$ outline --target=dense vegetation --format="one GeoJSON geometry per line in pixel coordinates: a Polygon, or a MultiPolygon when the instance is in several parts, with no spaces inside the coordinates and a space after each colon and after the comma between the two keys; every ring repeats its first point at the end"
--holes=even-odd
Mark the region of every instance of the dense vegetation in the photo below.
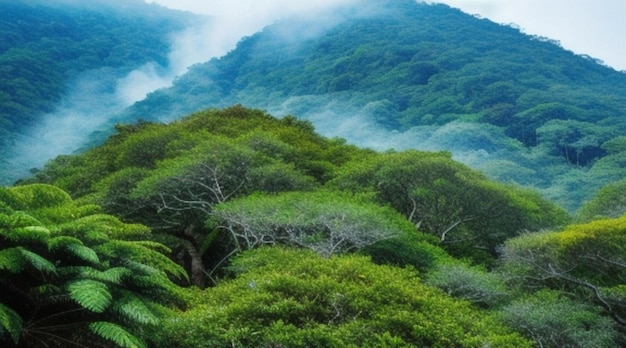
{"type": "Polygon", "coordinates": [[[605,184],[623,178],[623,148],[616,143],[625,130],[626,74],[615,71],[586,56],[578,56],[561,48],[558,43],[546,38],[525,35],[515,28],[473,17],[443,5],[420,4],[407,0],[364,3],[359,11],[352,9],[314,18],[287,19],[241,41],[236,49],[225,56],[194,67],[171,88],[157,91],[128,110],[124,117],[158,120],[170,120],[207,107],[223,107],[237,103],[267,110],[276,115],[291,114],[311,120],[324,135],[345,137],[351,143],[382,148],[444,150],[453,152],[456,158],[498,180],[534,187],[572,212],[605,184]],[[298,39],[287,33],[300,32],[298,39]]]}
{"type": "MultiPolygon", "coordinates": [[[[88,332],[128,347],[124,337],[153,346],[179,345],[192,347],[309,346],[405,346],[604,347],[623,345],[624,303],[623,276],[626,257],[622,239],[626,231],[621,220],[601,220],[567,227],[568,214],[533,191],[490,181],[479,173],[451,159],[448,153],[405,151],[377,152],[348,145],[343,140],[318,136],[309,122],[290,117],[278,119],[262,111],[236,106],[199,112],[167,125],[147,122],[117,126],[117,132],[106,143],[82,154],[58,157],[33,177],[6,191],[4,205],[32,214],[55,238],[63,221],[43,220],[34,208],[16,208],[9,193],[36,190],[64,195],[50,184],[69,192],[63,202],[88,210],[87,216],[102,208],[104,220],[139,229],[147,225],[153,233],[142,235],[138,244],[152,253],[171,250],[170,256],[189,276],[188,280],[167,262],[152,266],[178,284],[164,287],[165,295],[146,307],[157,309],[139,332],[132,329],[143,322],[114,327],[125,331],[96,331],[90,323],[88,332]]],[[[19,343],[29,338],[22,314],[3,302],[5,338],[19,343]]],[[[32,239],[5,239],[2,249],[35,251],[54,265],[60,255],[34,248],[32,239]]],[[[111,292],[108,308],[115,309],[115,288],[131,285],[88,272],[79,274],[111,292]]],[[[56,285],[55,292],[84,306],[68,286],[56,285]]],[[[18,270],[7,262],[0,274],[11,285],[18,270]]],[[[98,251],[100,247],[74,234],[71,242],[98,251]]],[[[6,225],[5,236],[12,236],[18,226],[6,225]]],[[[64,214],[62,209],[45,209],[46,214],[64,214]]],[[[36,274],[53,271],[34,265],[36,274]]],[[[83,219],[77,211],[68,223],[83,219]]],[[[90,262],[77,253],[75,262],[90,262]]],[[[118,325],[113,315],[106,325],[118,325]]],[[[87,315],[86,322],[103,322],[87,315]]]]}
{"type": "MultiPolygon", "coordinates": [[[[541,38],[528,38],[512,28],[473,18],[445,6],[382,0],[358,10],[338,12],[316,27],[316,20],[283,21],[243,41],[231,54],[196,67],[172,88],[156,92],[122,116],[147,120],[118,124],[105,142],[79,154],[61,155],[12,187],[0,187],[0,345],[4,347],[626,347],[626,237],[622,75],[586,57],[578,57],[541,38]],[[397,135],[396,150],[377,151],[318,134],[312,124],[341,114],[363,115],[378,123],[377,135],[397,135]],[[242,102],[274,110],[293,111],[311,121],[236,105],[221,109],[203,106],[242,102]],[[570,214],[544,197],[559,198],[559,203],[571,210],[590,197],[577,214],[570,214]],[[499,182],[455,160],[455,155],[480,167],[499,182]],[[197,111],[167,124],[158,121],[188,111],[197,111]],[[447,148],[452,151],[427,152],[424,149],[447,148]],[[543,189],[522,188],[516,182],[543,189]]],[[[60,85],[82,71],[132,61],[124,49],[125,28],[114,31],[119,39],[97,63],[80,44],[67,44],[77,61],[58,59],[50,67],[51,81],[60,85]]],[[[29,8],[21,16],[35,16],[36,11],[61,20],[56,28],[91,22],[107,10],[112,19],[122,14],[101,4],[86,4],[65,12],[36,1],[6,2],[6,8],[29,8]]],[[[47,50],[46,39],[28,41],[26,31],[15,37],[31,49],[47,50]]],[[[161,32],[138,34],[134,39],[155,40],[145,47],[148,57],[161,32]]],[[[80,43],[109,32],[105,24],[91,28],[80,43]]],[[[45,110],[56,97],[32,106],[45,110]]],[[[155,12],[146,22],[164,20],[155,12]]],[[[116,6],[139,6],[121,1],[116,6]]]]}
{"type": "MultiPolygon", "coordinates": [[[[120,77],[150,61],[166,67],[171,33],[183,29],[195,17],[146,4],[141,1],[91,1],[87,3],[75,2],[61,3],[42,1],[22,1],[0,0],[0,152],[8,153],[16,138],[41,121],[41,114],[52,112],[64,95],[74,88],[79,78],[90,72],[98,77],[98,82],[111,88],[106,82],[120,77]]],[[[10,172],[8,168],[3,168],[2,175],[10,172]]],[[[4,157],[0,163],[5,167],[4,157]]]]}

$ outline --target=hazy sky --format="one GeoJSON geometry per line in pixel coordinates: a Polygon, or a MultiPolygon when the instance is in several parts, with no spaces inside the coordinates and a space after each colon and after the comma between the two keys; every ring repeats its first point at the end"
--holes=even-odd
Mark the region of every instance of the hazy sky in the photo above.
{"type": "MultiPolygon", "coordinates": [[[[586,54],[599,59],[618,70],[626,70],[626,41],[623,37],[626,32],[626,1],[622,0],[433,0],[429,2],[442,2],[471,14],[477,14],[499,23],[513,23],[522,28],[525,33],[543,36],[560,41],[563,47],[579,54],[586,54]]],[[[360,1],[357,0],[180,0],[145,0],[149,2],[155,2],[167,7],[185,10],[198,13],[216,15],[224,19],[220,23],[231,30],[222,32],[225,37],[220,44],[227,50],[232,48],[240,36],[249,35],[277,19],[291,14],[311,12],[318,8],[333,6],[360,1]]]]}

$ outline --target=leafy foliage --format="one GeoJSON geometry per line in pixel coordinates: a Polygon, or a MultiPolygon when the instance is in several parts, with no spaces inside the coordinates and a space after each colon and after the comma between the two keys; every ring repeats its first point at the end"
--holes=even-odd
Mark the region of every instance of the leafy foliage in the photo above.
{"type": "Polygon", "coordinates": [[[411,229],[411,225],[400,215],[391,209],[376,206],[370,203],[360,203],[356,197],[346,196],[328,192],[317,192],[313,193],[289,193],[273,196],[251,196],[218,205],[214,210],[214,216],[224,222],[224,228],[228,230],[239,249],[251,249],[259,245],[280,243],[305,247],[313,250],[325,257],[355,249],[359,249],[386,239],[398,236],[404,230],[411,229]]]}
{"type": "Polygon", "coordinates": [[[107,346],[102,339],[111,340],[121,347],[144,347],[143,326],[156,324],[162,313],[159,304],[174,300],[173,285],[168,277],[186,277],[185,272],[161,253],[170,250],[154,242],[137,240],[137,237],[148,238],[149,234],[145,227],[124,224],[112,216],[91,215],[93,208],[84,210],[64,192],[52,186],[38,184],[0,190],[4,208],[0,215],[0,299],[0,342],[8,347],[44,346],[49,347],[86,346],[107,346]]]}
{"type": "Polygon", "coordinates": [[[529,289],[545,287],[557,290],[568,290],[582,300],[603,307],[606,314],[612,317],[619,324],[626,325],[626,309],[623,285],[626,280],[625,223],[625,218],[600,220],[585,224],[568,226],[565,230],[558,232],[548,232],[524,235],[507,241],[503,250],[503,270],[519,281],[518,286],[529,289]]]}
{"type": "Polygon", "coordinates": [[[544,291],[527,298],[519,299],[503,308],[501,313],[503,320],[512,327],[516,328],[526,336],[533,339],[539,347],[590,347],[608,347],[620,345],[617,328],[609,318],[599,315],[595,308],[569,299],[556,293],[544,291]]]}
{"type": "Polygon", "coordinates": [[[442,244],[459,255],[476,257],[477,253],[475,248],[484,249],[493,256],[496,252],[496,247],[505,240],[524,230],[534,230],[554,226],[566,222],[568,217],[559,209],[532,193],[491,182],[478,173],[459,163],[452,161],[448,153],[421,153],[414,150],[400,153],[387,153],[362,159],[346,165],[330,184],[339,189],[355,192],[365,190],[374,194],[377,201],[382,204],[389,204],[404,215],[420,229],[437,237],[442,244]],[[463,250],[470,247],[470,251],[463,250]]]}
{"type": "Polygon", "coordinates": [[[263,248],[240,255],[230,267],[238,276],[234,279],[220,283],[217,287],[194,293],[190,299],[191,310],[181,313],[175,313],[164,324],[162,333],[154,343],[165,348],[173,343],[181,347],[216,347],[283,346],[296,347],[395,346],[481,347],[488,345],[503,347],[520,347],[531,346],[529,342],[500,325],[489,315],[474,308],[463,302],[452,300],[439,291],[421,283],[411,270],[372,264],[362,256],[337,256],[326,259],[308,251],[277,248],[263,248]]]}

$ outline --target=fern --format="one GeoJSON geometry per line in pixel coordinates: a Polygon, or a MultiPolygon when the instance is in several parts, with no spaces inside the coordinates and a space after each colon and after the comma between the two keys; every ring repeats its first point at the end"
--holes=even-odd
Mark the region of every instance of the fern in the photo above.
{"type": "MultiPolygon", "coordinates": [[[[22,326],[22,320],[20,316],[14,311],[10,308],[1,303],[0,304],[0,330],[0,334],[7,330],[13,341],[17,344],[19,340],[21,334],[22,326]]],[[[3,335],[0,336],[1,338],[3,335]]]]}
{"type": "Polygon", "coordinates": [[[92,267],[86,266],[72,266],[70,267],[64,267],[59,269],[58,272],[60,275],[67,276],[71,275],[80,279],[89,279],[111,284],[120,285],[125,277],[132,275],[132,271],[123,267],[116,267],[108,269],[105,271],[101,271],[92,267]]]}
{"type": "Polygon", "coordinates": [[[92,249],[88,247],[81,244],[69,244],[65,246],[66,250],[70,252],[75,256],[83,260],[97,265],[100,261],[98,256],[96,252],[92,249]]]}
{"type": "Polygon", "coordinates": [[[153,248],[157,248],[158,243],[138,241],[118,241],[120,240],[108,243],[107,248],[115,249],[117,254],[121,256],[138,262],[155,269],[161,270],[180,279],[188,280],[188,275],[182,267],[160,252],[154,250],[153,248]]]}
{"type": "Polygon", "coordinates": [[[25,260],[21,252],[21,248],[10,248],[8,249],[0,250],[0,270],[6,270],[12,273],[16,274],[21,272],[24,268],[25,264],[25,260]]]}
{"type": "Polygon", "coordinates": [[[39,220],[32,216],[24,212],[18,211],[10,215],[10,219],[9,226],[13,227],[13,228],[17,227],[36,226],[40,226],[43,224],[39,220]]]}
{"type": "Polygon", "coordinates": [[[77,280],[69,283],[67,287],[70,293],[70,297],[80,305],[89,310],[98,313],[102,313],[108,308],[112,301],[112,296],[108,289],[107,285],[101,282],[92,280],[77,280]]]}
{"type": "Polygon", "coordinates": [[[146,347],[145,343],[144,343],[136,337],[118,325],[108,322],[103,322],[94,322],[89,325],[90,329],[99,336],[103,338],[111,341],[123,348],[142,348],[146,347]]]}
{"type": "Polygon", "coordinates": [[[20,247],[18,247],[21,253],[25,260],[29,262],[32,266],[41,272],[52,274],[52,273],[56,273],[56,266],[52,263],[43,257],[35,253],[20,247]]]}
{"type": "Polygon", "coordinates": [[[46,228],[41,226],[27,226],[25,227],[11,228],[5,231],[1,232],[7,239],[15,243],[19,243],[38,242],[44,243],[48,239],[50,235],[50,231],[46,228]]]}
{"type": "Polygon", "coordinates": [[[93,264],[98,264],[100,260],[96,252],[92,249],[86,246],[79,239],[72,237],[62,236],[52,238],[48,242],[48,247],[50,251],[59,250],[70,252],[74,256],[85,261],[89,262],[93,264]]]}
{"type": "Polygon", "coordinates": [[[112,308],[116,312],[133,321],[142,324],[156,324],[159,322],[159,318],[155,315],[147,304],[141,298],[130,292],[126,291],[123,294],[122,298],[115,302],[112,308]]]}

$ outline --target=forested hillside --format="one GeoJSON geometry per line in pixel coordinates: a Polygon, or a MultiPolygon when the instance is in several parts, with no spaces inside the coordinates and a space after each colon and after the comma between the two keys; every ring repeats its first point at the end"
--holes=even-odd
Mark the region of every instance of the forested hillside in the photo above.
{"type": "MultiPolygon", "coordinates": [[[[65,95],[78,88],[96,94],[115,88],[115,80],[151,61],[166,66],[172,32],[184,29],[195,17],[190,14],[171,11],[139,0],[127,1],[72,1],[0,0],[0,151],[3,155],[0,160],[2,183],[6,184],[8,177],[15,180],[7,161],[15,141],[41,122],[44,114],[53,112],[65,95]]],[[[97,100],[97,95],[82,97],[97,100]]],[[[60,143],[66,139],[57,139],[60,143]]]]}
{"type": "Polygon", "coordinates": [[[624,176],[621,136],[626,129],[626,74],[612,70],[590,57],[575,55],[546,38],[525,35],[515,28],[476,18],[444,5],[430,5],[406,1],[379,1],[359,9],[313,18],[286,19],[240,42],[237,48],[224,57],[196,66],[171,88],[157,91],[131,108],[121,119],[171,120],[190,112],[212,106],[222,107],[238,103],[267,110],[277,115],[291,114],[311,120],[322,134],[346,137],[351,143],[378,148],[449,150],[458,159],[496,179],[535,187],[570,210],[574,210],[606,183],[620,179],[624,176]]]}
{"type": "MultiPolygon", "coordinates": [[[[626,347],[626,123],[626,75],[563,49],[548,39],[524,35],[516,29],[471,16],[445,6],[402,0],[380,0],[310,18],[287,18],[244,40],[227,56],[194,66],[170,88],[158,90],[121,113],[101,117],[118,121],[109,131],[93,133],[91,147],[58,156],[9,187],[0,187],[0,346],[12,348],[136,347],[509,347],[576,348],[626,347]]],[[[1,146],[8,146],[63,100],[69,88],[81,92],[92,117],[111,94],[91,94],[112,87],[117,78],[150,61],[167,65],[168,34],[198,18],[136,1],[0,1],[0,112],[1,146]],[[105,81],[94,89],[84,82],[105,81]]],[[[0,179],[9,180],[13,169],[2,151],[0,179]]],[[[80,122],[73,122],[72,132],[84,132],[80,122]]]]}
{"type": "Polygon", "coordinates": [[[102,145],[78,155],[59,156],[34,177],[0,191],[0,280],[4,284],[0,309],[0,338],[5,345],[29,346],[38,341],[54,347],[89,339],[93,346],[215,347],[408,346],[475,347],[611,347],[624,345],[624,317],[625,237],[624,218],[568,226],[569,215],[534,191],[491,181],[443,152],[397,151],[377,152],[347,144],[343,139],[320,137],[310,123],[291,116],[279,119],[262,111],[237,106],[202,111],[168,124],[145,122],[116,126],[116,133],[102,145]],[[24,300],[17,303],[4,300],[18,296],[24,300]]]}

